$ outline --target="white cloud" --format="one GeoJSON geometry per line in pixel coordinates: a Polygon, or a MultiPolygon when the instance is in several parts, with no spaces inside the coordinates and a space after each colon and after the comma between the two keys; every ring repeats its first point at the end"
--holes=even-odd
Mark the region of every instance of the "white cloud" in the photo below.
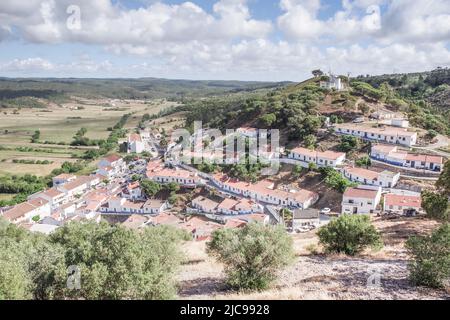
{"type": "Polygon", "coordinates": [[[184,2],[178,5],[170,5],[159,2],[151,3],[148,7],[129,10],[117,5],[113,5],[109,0],[90,1],[86,0],[57,0],[31,1],[28,6],[23,4],[15,7],[12,1],[7,0],[0,5],[0,16],[5,23],[17,27],[29,41],[41,43],[48,43],[68,41],[76,41],[86,43],[116,45],[149,45],[156,41],[173,42],[215,39],[225,41],[230,40],[234,37],[244,37],[253,38],[264,37],[272,31],[272,23],[267,21],[252,20],[245,0],[220,0],[214,6],[214,15],[208,13],[197,5],[191,2],[184,2]],[[69,30],[66,23],[69,16],[65,10],[71,5],[78,5],[81,10],[81,30],[69,30]]]}
{"type": "Polygon", "coordinates": [[[310,75],[311,70],[317,68],[342,74],[349,72],[353,75],[390,73],[394,71],[411,72],[426,70],[430,70],[438,66],[450,66],[450,52],[443,44],[423,45],[419,46],[411,44],[395,44],[387,46],[370,45],[366,47],[357,44],[346,47],[329,47],[325,49],[305,44],[291,43],[284,41],[275,42],[259,39],[261,40],[245,40],[232,45],[220,44],[207,46],[197,43],[187,47],[174,48],[171,54],[164,60],[156,63],[152,60],[140,63],[131,63],[127,65],[118,65],[107,60],[99,61],[94,61],[87,57],[83,57],[73,62],[54,64],[40,58],[33,58],[21,60],[14,60],[0,65],[0,73],[19,74],[29,72],[65,76],[69,75],[79,77],[97,76],[112,77],[146,77],[150,76],[176,78],[207,79],[230,79],[280,81],[285,80],[302,80],[310,75]],[[178,54],[178,50],[194,50],[196,55],[186,54],[178,54]]]}
{"type": "Polygon", "coordinates": [[[321,41],[325,38],[333,40],[337,40],[354,41],[355,39],[364,38],[373,35],[381,29],[381,14],[380,7],[375,4],[380,2],[371,0],[363,2],[369,5],[362,16],[355,13],[355,8],[361,7],[363,3],[353,2],[348,0],[344,0],[342,4],[343,10],[336,11],[334,16],[328,19],[324,20],[319,19],[318,16],[321,6],[319,1],[281,0],[280,6],[286,12],[278,18],[278,27],[288,36],[292,39],[321,41]]]}
{"type": "Polygon", "coordinates": [[[416,0],[412,2],[407,0],[394,0],[389,6],[387,12],[382,19],[382,30],[380,36],[384,42],[391,43],[400,41],[417,43],[443,41],[450,42],[450,1],[446,0],[416,0]]]}
{"type": "Polygon", "coordinates": [[[15,59],[9,62],[0,65],[0,71],[48,71],[54,69],[54,65],[50,62],[41,58],[30,58],[26,59],[15,59]]]}
{"type": "Polygon", "coordinates": [[[111,0],[31,0],[27,1],[1,0],[0,5],[0,41],[10,41],[11,37],[33,43],[77,43],[104,48],[105,57],[95,61],[84,59],[63,63],[55,63],[39,58],[40,53],[31,54],[31,59],[7,61],[0,65],[0,71],[25,73],[28,69],[44,74],[69,75],[142,76],[227,79],[298,80],[305,78],[313,68],[331,69],[336,72],[359,74],[392,72],[394,67],[402,71],[426,70],[439,65],[444,66],[450,64],[448,44],[450,39],[450,0],[342,0],[342,7],[325,19],[321,14],[327,2],[318,0],[280,0],[281,15],[272,21],[260,20],[253,17],[247,0],[216,0],[211,13],[191,2],[168,5],[160,1],[142,0],[143,6],[136,9],[127,9],[121,1],[113,4],[111,0]],[[67,7],[74,4],[81,8],[81,30],[67,29],[67,7]],[[109,62],[108,55],[124,55],[141,59],[124,66],[109,62]],[[277,26],[281,34],[277,40],[273,39],[277,26]]]}

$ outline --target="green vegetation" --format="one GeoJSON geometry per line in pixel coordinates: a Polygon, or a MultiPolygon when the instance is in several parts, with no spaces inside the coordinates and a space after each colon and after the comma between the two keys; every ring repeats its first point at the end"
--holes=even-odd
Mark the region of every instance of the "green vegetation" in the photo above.
{"type": "Polygon", "coordinates": [[[367,95],[386,102],[398,110],[407,112],[412,125],[426,129],[449,135],[450,131],[450,69],[446,68],[438,68],[430,72],[406,74],[388,75],[368,77],[359,76],[352,84],[358,92],[367,90],[367,95]],[[361,84],[363,80],[365,85],[361,84]]]}
{"type": "Polygon", "coordinates": [[[189,128],[192,128],[194,121],[202,121],[212,127],[221,129],[234,128],[244,125],[257,119],[260,125],[272,129],[279,129],[286,133],[292,140],[302,139],[304,136],[316,134],[318,129],[323,125],[323,119],[318,114],[316,107],[324,98],[327,91],[314,84],[304,86],[300,89],[287,93],[287,90],[274,90],[265,95],[248,95],[245,99],[238,97],[221,98],[197,100],[187,102],[183,110],[188,111],[186,118],[186,123],[189,128]]]}
{"type": "Polygon", "coordinates": [[[52,177],[64,173],[77,173],[83,170],[85,170],[88,164],[82,161],[75,162],[64,162],[60,168],[54,169],[50,175],[43,177],[27,174],[21,176],[17,175],[8,175],[0,177],[0,193],[7,194],[16,194],[11,200],[0,200],[0,207],[3,206],[14,205],[26,201],[27,197],[30,195],[43,190],[50,186],[52,177]]]}
{"type": "Polygon", "coordinates": [[[450,218],[450,161],[447,161],[441,174],[439,179],[436,183],[437,190],[435,192],[431,191],[422,191],[422,206],[429,217],[433,219],[444,221],[448,221],[450,218]]]}
{"type": "Polygon", "coordinates": [[[381,236],[370,222],[370,217],[366,215],[343,215],[338,218],[333,220],[327,225],[319,229],[318,234],[321,244],[324,245],[326,251],[332,253],[342,253],[353,256],[361,252],[366,248],[371,247],[377,249],[382,245],[381,236]]]}
{"type": "Polygon", "coordinates": [[[380,100],[385,99],[386,97],[383,91],[376,89],[369,84],[364,82],[354,81],[351,84],[356,93],[373,99],[380,100]]]}
{"type": "MultiPolygon", "coordinates": [[[[11,91],[0,90],[0,108],[18,108],[19,110],[22,108],[45,108],[45,104],[34,97],[40,94],[39,92],[33,91],[24,92],[23,94],[27,94],[26,96],[14,97],[14,93],[11,91]]],[[[15,89],[14,92],[18,92],[15,89]]]]}
{"type": "Polygon", "coordinates": [[[440,191],[448,196],[450,196],[450,161],[446,161],[443,171],[440,176],[439,180],[437,181],[436,186],[440,191]]]}
{"type": "Polygon", "coordinates": [[[280,269],[292,262],[294,257],[292,238],[280,227],[267,226],[257,223],[251,223],[240,229],[221,229],[214,232],[211,241],[207,246],[208,253],[225,265],[225,272],[227,276],[227,282],[232,288],[244,290],[262,290],[267,289],[275,278],[280,269]]]}
{"type": "Polygon", "coordinates": [[[143,191],[147,196],[148,197],[152,198],[153,197],[159,192],[161,191],[162,187],[160,184],[151,180],[142,180],[140,184],[143,191]]]}
{"type": "Polygon", "coordinates": [[[40,136],[41,135],[40,130],[36,130],[32,136],[31,141],[31,143],[37,143],[39,142],[40,136]]]}
{"type": "Polygon", "coordinates": [[[121,99],[151,99],[160,98],[179,99],[187,97],[203,97],[203,96],[244,92],[278,87],[286,83],[252,82],[226,81],[199,81],[144,78],[140,79],[0,79],[0,101],[2,107],[17,107],[21,106],[34,107],[43,107],[36,98],[47,99],[56,103],[60,103],[72,96],[91,98],[103,97],[121,99]]]}
{"type": "Polygon", "coordinates": [[[299,165],[295,165],[292,171],[292,174],[295,179],[299,178],[301,175],[303,171],[303,167],[299,165]]]}
{"type": "Polygon", "coordinates": [[[50,180],[51,179],[38,177],[27,174],[26,175],[20,176],[13,175],[0,177],[0,193],[9,194],[16,194],[12,200],[0,200],[0,206],[14,205],[21,202],[25,200],[27,196],[42,190],[47,187],[50,180]]]}
{"type": "Polygon", "coordinates": [[[317,141],[317,139],[315,135],[310,134],[310,135],[305,136],[304,140],[304,144],[306,148],[313,149],[315,149],[317,141]]]}
{"type": "Polygon", "coordinates": [[[344,135],[339,139],[341,139],[340,143],[338,147],[339,150],[346,153],[356,150],[360,147],[360,142],[359,138],[352,136],[348,135],[344,135]]]}
{"type": "Polygon", "coordinates": [[[138,125],[138,128],[142,130],[146,128],[145,127],[146,123],[152,119],[152,117],[147,113],[145,114],[144,114],[141,120],[138,125]]]}
{"type": "Polygon", "coordinates": [[[44,160],[31,160],[17,159],[13,159],[12,162],[14,163],[27,164],[31,164],[46,165],[54,163],[52,162],[54,161],[44,160]]]}
{"type": "Polygon", "coordinates": [[[438,220],[449,220],[449,204],[447,195],[425,190],[423,191],[421,196],[422,198],[422,206],[426,213],[428,217],[438,220]]]}
{"type": "Polygon", "coordinates": [[[365,157],[360,158],[355,161],[355,164],[359,167],[366,167],[366,168],[370,167],[372,163],[370,158],[369,156],[365,156],[365,157]]]}
{"type": "Polygon", "coordinates": [[[153,300],[174,298],[176,293],[175,272],[182,260],[182,255],[178,248],[180,241],[187,240],[187,235],[182,231],[167,227],[146,228],[143,232],[137,232],[115,225],[88,223],[70,223],[59,229],[50,236],[36,235],[10,224],[0,218],[0,299],[109,299],[144,299],[153,300]],[[68,288],[67,283],[69,266],[77,266],[81,284],[78,291],[74,280],[75,288],[68,288]]]}
{"type": "Polygon", "coordinates": [[[334,169],[330,167],[319,168],[325,183],[331,188],[341,193],[344,193],[347,188],[350,187],[356,186],[357,184],[350,181],[344,177],[339,172],[334,169]]]}
{"type": "Polygon", "coordinates": [[[421,285],[434,288],[441,288],[445,285],[448,285],[448,281],[450,278],[450,224],[445,224],[428,236],[415,236],[410,238],[407,242],[406,246],[412,258],[409,264],[410,277],[413,283],[417,285],[421,285]]]}

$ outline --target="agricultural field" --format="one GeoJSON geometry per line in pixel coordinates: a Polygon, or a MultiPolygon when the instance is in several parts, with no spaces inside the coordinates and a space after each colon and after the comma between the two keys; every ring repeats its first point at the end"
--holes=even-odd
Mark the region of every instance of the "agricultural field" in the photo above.
{"type": "Polygon", "coordinates": [[[169,134],[173,131],[175,127],[184,127],[185,123],[185,117],[186,113],[182,112],[178,112],[173,114],[159,118],[151,122],[151,127],[157,128],[160,130],[165,130],[167,134],[169,134]]]}
{"type": "Polygon", "coordinates": [[[78,100],[60,105],[52,103],[47,103],[47,108],[24,108],[16,110],[8,108],[1,111],[0,116],[0,175],[11,174],[31,174],[39,176],[46,176],[54,169],[60,167],[63,162],[68,161],[73,162],[80,159],[85,150],[98,147],[73,147],[69,146],[76,132],[83,127],[87,129],[87,137],[91,139],[106,139],[110,133],[109,128],[114,126],[125,113],[134,113],[125,126],[126,129],[131,129],[137,126],[142,117],[146,113],[152,115],[174,104],[163,100],[157,100],[148,102],[142,101],[132,101],[120,100],[113,103],[103,100],[78,100]],[[31,137],[37,129],[41,132],[39,140],[42,143],[31,143],[31,137]],[[46,160],[51,163],[41,164],[34,164],[29,162],[41,162],[46,160]]]}

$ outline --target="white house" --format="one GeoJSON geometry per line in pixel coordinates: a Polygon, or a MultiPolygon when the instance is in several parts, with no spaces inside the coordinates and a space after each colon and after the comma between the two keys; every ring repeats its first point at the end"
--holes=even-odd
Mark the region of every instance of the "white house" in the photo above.
{"type": "Polygon", "coordinates": [[[427,170],[439,172],[443,170],[444,164],[444,159],[442,156],[438,156],[422,154],[413,154],[406,151],[400,150],[396,146],[374,145],[372,148],[370,156],[376,160],[385,162],[394,165],[402,167],[412,168],[422,170],[427,170]]]}
{"type": "Polygon", "coordinates": [[[381,201],[382,191],[381,187],[367,186],[359,186],[355,188],[348,188],[345,192],[343,196],[342,207],[342,214],[368,214],[375,213],[380,202],[381,201]]]}
{"type": "Polygon", "coordinates": [[[217,208],[219,204],[218,202],[202,196],[199,196],[192,200],[192,207],[201,211],[205,213],[213,214],[217,212],[217,208]]]}
{"type": "Polygon", "coordinates": [[[263,211],[263,207],[252,201],[248,199],[243,199],[237,200],[226,198],[218,205],[217,210],[218,214],[231,215],[240,215],[256,213],[263,211]]]}
{"type": "Polygon", "coordinates": [[[57,190],[64,193],[68,199],[69,202],[80,196],[87,191],[100,183],[100,180],[98,176],[81,176],[76,179],[72,181],[57,187],[57,190]]]}
{"type": "Polygon", "coordinates": [[[194,188],[199,185],[203,184],[202,180],[197,174],[177,167],[177,168],[173,169],[167,168],[156,168],[152,170],[147,169],[147,178],[156,182],[164,184],[172,183],[176,183],[185,187],[194,188]]]}
{"type": "Polygon", "coordinates": [[[307,226],[319,227],[320,225],[320,215],[319,210],[309,208],[311,209],[301,210],[297,209],[293,211],[293,215],[292,226],[293,230],[297,230],[301,228],[302,227],[309,227],[307,226]]]}
{"type": "Polygon", "coordinates": [[[411,132],[406,129],[402,128],[384,127],[380,128],[376,128],[365,126],[361,126],[349,124],[340,124],[335,126],[335,132],[338,134],[350,135],[358,137],[362,139],[387,143],[404,145],[409,147],[413,146],[417,144],[418,135],[417,132],[411,132]]]}
{"type": "Polygon", "coordinates": [[[103,176],[108,178],[109,179],[116,177],[122,173],[123,173],[126,167],[126,163],[124,161],[120,156],[116,155],[109,155],[101,160],[98,164],[98,169],[96,173],[103,176]]]}
{"type": "Polygon", "coordinates": [[[41,219],[51,214],[51,208],[50,204],[47,200],[40,198],[35,198],[19,204],[8,210],[4,212],[3,217],[7,220],[13,223],[27,222],[31,222],[34,217],[38,217],[41,219]]]}
{"type": "Polygon", "coordinates": [[[390,125],[392,126],[404,128],[409,128],[409,121],[405,119],[401,118],[402,119],[395,118],[390,120],[390,125]]]}
{"type": "Polygon", "coordinates": [[[385,212],[393,212],[401,214],[405,214],[410,210],[414,210],[417,212],[423,212],[421,205],[422,203],[421,196],[417,195],[417,196],[410,195],[394,194],[386,194],[384,200],[384,206],[383,208],[385,212]]]}
{"type": "Polygon", "coordinates": [[[108,202],[100,207],[100,211],[103,213],[112,214],[123,214],[127,215],[136,214],[158,214],[166,210],[168,206],[166,202],[158,200],[149,200],[145,202],[132,202],[124,198],[116,197],[112,197],[108,202]]]}
{"type": "Polygon", "coordinates": [[[44,191],[40,192],[29,196],[28,199],[30,200],[39,198],[44,199],[49,202],[51,208],[54,209],[65,203],[69,200],[69,197],[63,192],[59,190],[55,187],[54,187],[44,191]]]}
{"type": "Polygon", "coordinates": [[[144,194],[141,189],[140,184],[138,181],[130,183],[122,189],[122,197],[123,197],[129,200],[140,200],[144,199],[144,194]]]}
{"type": "Polygon", "coordinates": [[[76,176],[72,174],[68,174],[62,173],[64,174],[61,174],[52,178],[53,187],[54,186],[56,186],[61,185],[67,183],[76,179],[76,176]]]}
{"type": "Polygon", "coordinates": [[[225,191],[239,195],[269,204],[287,207],[294,207],[306,209],[317,201],[319,197],[317,193],[308,190],[302,189],[286,191],[286,190],[275,189],[272,181],[265,180],[252,184],[228,178],[227,176],[221,174],[217,174],[212,177],[212,182],[225,191]]]}
{"type": "Polygon", "coordinates": [[[128,136],[128,153],[135,153],[139,154],[145,151],[145,144],[140,134],[136,133],[133,133],[128,136]]]}
{"type": "Polygon", "coordinates": [[[328,150],[324,152],[319,151],[315,151],[305,148],[300,147],[292,150],[287,158],[299,161],[299,164],[308,169],[310,163],[314,163],[320,167],[336,167],[343,164],[346,158],[346,153],[336,152],[330,151],[328,150]]]}
{"type": "Polygon", "coordinates": [[[328,78],[330,78],[326,81],[320,81],[320,87],[323,88],[330,89],[334,89],[340,91],[345,89],[345,87],[340,77],[329,73],[328,78]]]}
{"type": "Polygon", "coordinates": [[[400,173],[397,173],[386,170],[381,172],[378,172],[362,168],[354,167],[346,167],[341,170],[344,177],[354,182],[367,185],[380,186],[384,188],[391,188],[395,186],[398,182],[400,178],[400,173]]]}

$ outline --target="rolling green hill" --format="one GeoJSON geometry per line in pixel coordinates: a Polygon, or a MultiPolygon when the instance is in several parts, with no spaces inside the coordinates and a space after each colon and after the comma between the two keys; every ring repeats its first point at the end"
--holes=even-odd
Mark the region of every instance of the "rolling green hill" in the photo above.
{"type": "Polygon", "coordinates": [[[56,79],[52,78],[46,79],[18,79],[0,78],[0,100],[9,100],[27,97],[43,98],[56,101],[71,96],[78,96],[88,98],[108,98],[131,99],[144,99],[161,98],[178,99],[188,97],[199,97],[217,95],[231,93],[248,92],[260,89],[269,89],[278,87],[288,83],[252,82],[228,81],[206,81],[174,80],[150,78],[134,79],[56,79]]]}

